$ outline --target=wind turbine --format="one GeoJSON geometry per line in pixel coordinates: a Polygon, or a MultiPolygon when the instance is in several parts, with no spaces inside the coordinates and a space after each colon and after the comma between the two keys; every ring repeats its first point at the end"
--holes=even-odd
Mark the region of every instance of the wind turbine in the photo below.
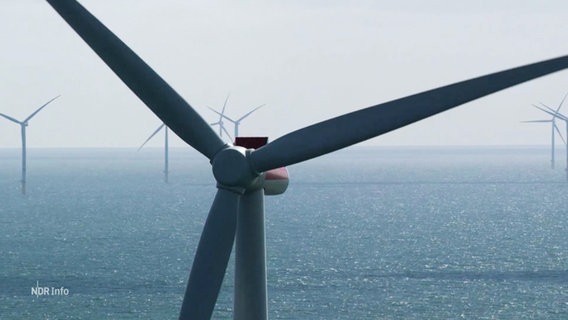
{"type": "Polygon", "coordinates": [[[225,143],[189,104],[185,101],[156,73],[125,44],[77,2],[73,0],[47,0],[51,5],[141,100],[167,125],[183,140],[210,160],[218,189],[203,229],[193,262],[180,313],[180,319],[209,319],[212,314],[234,244],[235,254],[234,319],[267,319],[266,271],[264,223],[264,205],[265,183],[283,171],[283,167],[311,159],[352,145],[407,125],[484,96],[553,72],[568,68],[568,56],[543,61],[487,75],[419,93],[356,111],[309,126],[287,134],[257,149],[249,149],[225,143]]]}
{"type": "Polygon", "coordinates": [[[22,153],[21,186],[21,190],[22,194],[26,194],[26,184],[27,168],[26,161],[27,157],[26,152],[26,127],[28,126],[28,122],[38,113],[51,102],[59,97],[58,95],[47,102],[36,110],[26,118],[22,122],[16,119],[7,115],[0,113],[0,117],[1,116],[11,121],[20,125],[21,131],[22,153]]]}
{"type": "MultiPolygon", "coordinates": [[[[556,116],[551,116],[553,117],[549,120],[540,120],[522,121],[525,123],[551,123],[551,168],[554,169],[555,167],[555,130],[566,145],[566,141],[560,132],[556,124],[556,116]]],[[[555,111],[555,112],[559,112],[559,111],[563,104],[568,94],[566,94],[560,103],[555,111]]],[[[533,106],[538,108],[538,107],[533,104],[533,106]]]]}
{"type": "Polygon", "coordinates": [[[219,125],[219,135],[222,139],[223,133],[224,131],[231,141],[232,139],[230,135],[226,129],[223,122],[225,109],[226,109],[227,102],[229,98],[230,94],[228,94],[225,101],[221,112],[219,112],[209,107],[207,107],[216,113],[219,114],[219,118],[218,122],[210,123],[211,126],[219,125]]]}
{"type": "MultiPolygon", "coordinates": [[[[568,138],[568,117],[543,104],[544,108],[538,107],[540,106],[534,106],[537,108],[541,110],[554,117],[556,117],[564,121],[566,126],[566,134],[568,138]]],[[[566,170],[566,178],[568,182],[568,143],[565,139],[566,151],[566,167],[565,172],[566,170]]]]}
{"type": "Polygon", "coordinates": [[[263,104],[253,109],[238,119],[234,120],[230,118],[223,113],[219,113],[219,112],[209,107],[208,108],[219,115],[222,118],[224,118],[234,124],[234,134],[235,140],[238,136],[239,138],[238,129],[241,121],[250,115],[257,110],[265,105],[266,104],[263,104]]]}
{"type": "Polygon", "coordinates": [[[163,128],[164,128],[164,178],[165,183],[168,183],[169,171],[169,156],[168,151],[169,153],[168,134],[168,127],[163,124],[156,129],[138,149],[137,151],[138,151],[143,148],[144,145],[150,140],[163,128]]]}

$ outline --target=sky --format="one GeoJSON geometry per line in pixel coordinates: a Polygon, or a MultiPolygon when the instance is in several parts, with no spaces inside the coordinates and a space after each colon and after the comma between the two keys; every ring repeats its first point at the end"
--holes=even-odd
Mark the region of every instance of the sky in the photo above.
{"type": "MultiPolygon", "coordinates": [[[[148,63],[210,123],[218,117],[206,107],[220,108],[229,93],[226,115],[237,118],[262,103],[267,105],[242,122],[241,135],[267,136],[272,140],[289,132],[338,115],[455,82],[521,65],[568,54],[568,0],[535,1],[510,0],[490,1],[411,0],[403,1],[298,1],[219,1],[81,0],[83,4],[148,63]]],[[[33,148],[138,147],[161,123],[68,26],[44,0],[3,0],[0,6],[0,39],[0,112],[22,120],[55,95],[62,96],[31,119],[28,129],[28,147],[33,148]]],[[[562,71],[500,92],[368,141],[364,145],[397,146],[482,145],[546,145],[551,137],[547,124],[527,124],[520,121],[550,118],[530,105],[541,102],[556,107],[568,90],[568,71],[562,71]]],[[[0,118],[0,148],[20,147],[19,126],[0,118]]],[[[175,147],[186,146],[177,136],[171,143],[175,147]]],[[[148,146],[159,147],[163,140],[157,137],[148,146]]]]}

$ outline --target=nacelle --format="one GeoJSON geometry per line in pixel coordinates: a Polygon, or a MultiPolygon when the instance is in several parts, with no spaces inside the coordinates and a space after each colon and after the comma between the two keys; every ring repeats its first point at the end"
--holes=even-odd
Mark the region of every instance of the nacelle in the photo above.
{"type": "MultiPolygon", "coordinates": [[[[284,167],[282,167],[267,171],[263,175],[263,180],[261,184],[264,190],[265,195],[277,195],[281,194],[285,192],[289,183],[289,177],[288,170],[284,167]]],[[[256,149],[260,148],[265,145],[268,141],[268,137],[236,137],[235,145],[249,149],[256,149]]]]}

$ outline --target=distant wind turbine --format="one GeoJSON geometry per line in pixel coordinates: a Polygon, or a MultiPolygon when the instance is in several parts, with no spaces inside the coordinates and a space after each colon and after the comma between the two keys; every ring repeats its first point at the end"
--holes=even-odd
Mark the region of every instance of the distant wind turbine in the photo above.
{"type": "Polygon", "coordinates": [[[219,127],[219,135],[222,139],[224,131],[231,141],[232,139],[230,135],[227,131],[224,125],[223,118],[224,118],[224,114],[226,107],[230,94],[228,94],[225,101],[223,105],[222,111],[220,113],[217,111],[209,107],[207,107],[216,113],[219,114],[219,119],[217,122],[211,123],[209,124],[212,126],[218,125],[219,127]]]}
{"type": "Polygon", "coordinates": [[[165,183],[168,183],[169,169],[169,156],[168,151],[169,147],[168,140],[168,127],[163,124],[162,124],[154,131],[138,149],[137,151],[138,151],[143,148],[144,145],[150,140],[163,128],[164,128],[164,134],[165,138],[164,145],[164,179],[165,183]]]}
{"type": "Polygon", "coordinates": [[[27,173],[26,162],[26,127],[28,126],[28,122],[39,112],[51,102],[59,97],[59,95],[50,100],[40,107],[26,118],[22,122],[16,119],[7,115],[0,113],[0,117],[1,116],[7,119],[20,125],[21,129],[22,153],[22,163],[21,184],[21,188],[22,194],[26,194],[26,177],[27,173]]]}
{"type": "MultiPolygon", "coordinates": [[[[562,135],[556,124],[556,116],[552,116],[552,118],[548,120],[540,120],[522,121],[525,123],[551,123],[551,168],[554,169],[555,167],[555,136],[554,132],[556,131],[566,145],[566,141],[562,135]]],[[[562,100],[555,111],[555,112],[559,112],[559,111],[568,95],[568,93],[567,93],[562,100]]],[[[538,107],[533,104],[534,107],[538,108],[538,107]]]]}
{"type": "MultiPolygon", "coordinates": [[[[564,121],[566,126],[566,130],[567,140],[568,138],[568,117],[543,104],[544,108],[538,107],[540,106],[534,106],[537,108],[547,113],[564,121]]],[[[565,141],[566,149],[566,167],[565,172],[566,170],[566,178],[568,182],[568,145],[567,141],[565,141]]]]}
{"type": "Polygon", "coordinates": [[[211,108],[208,108],[211,110],[216,113],[221,117],[226,119],[234,124],[234,135],[235,139],[239,136],[238,131],[239,126],[241,121],[250,115],[257,110],[265,105],[266,104],[263,104],[259,106],[250,111],[238,119],[234,120],[225,115],[211,108]]]}

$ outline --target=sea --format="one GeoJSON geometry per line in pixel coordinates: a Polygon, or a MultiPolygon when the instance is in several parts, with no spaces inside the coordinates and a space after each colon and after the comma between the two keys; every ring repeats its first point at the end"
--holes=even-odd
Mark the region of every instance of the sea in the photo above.
{"type": "MultiPolygon", "coordinates": [[[[354,147],[289,167],[290,183],[286,194],[265,198],[268,284],[268,311],[270,319],[568,319],[568,186],[564,150],[557,149],[556,169],[550,169],[550,148],[542,146],[442,147],[358,147],[354,147]]],[[[162,149],[30,149],[28,153],[28,183],[25,197],[20,192],[20,149],[0,150],[0,319],[177,319],[195,249],[216,189],[208,160],[188,147],[171,149],[169,183],[164,182],[162,149]]],[[[234,270],[232,257],[214,313],[213,319],[232,319],[234,270]]]]}

